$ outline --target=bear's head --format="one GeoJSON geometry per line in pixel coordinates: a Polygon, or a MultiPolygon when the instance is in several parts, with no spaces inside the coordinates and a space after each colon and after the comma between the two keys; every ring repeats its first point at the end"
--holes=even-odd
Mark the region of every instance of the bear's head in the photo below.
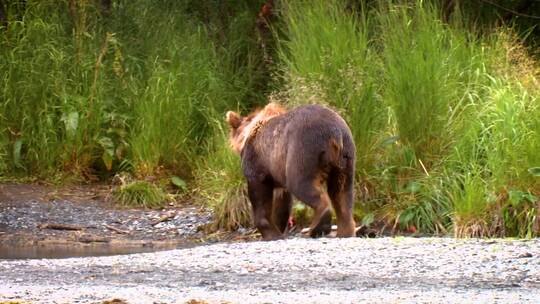
{"type": "Polygon", "coordinates": [[[255,135],[257,128],[272,118],[286,112],[286,109],[276,103],[270,103],[262,109],[254,112],[244,117],[237,113],[229,110],[226,114],[226,120],[229,125],[231,130],[229,138],[231,146],[235,152],[240,153],[242,150],[248,138],[255,135]]]}

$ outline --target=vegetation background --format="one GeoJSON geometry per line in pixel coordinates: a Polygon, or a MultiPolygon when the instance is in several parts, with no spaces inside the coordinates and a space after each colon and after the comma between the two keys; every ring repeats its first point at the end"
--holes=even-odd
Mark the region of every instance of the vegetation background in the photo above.
{"type": "MultiPolygon", "coordinates": [[[[239,159],[228,147],[224,113],[232,109],[245,113],[272,100],[291,106],[307,103],[322,103],[337,109],[351,125],[358,151],[355,215],[359,223],[395,231],[444,234],[466,237],[508,236],[529,237],[540,236],[540,87],[539,83],[540,5],[538,1],[481,0],[475,1],[439,0],[380,1],[340,0],[222,0],[135,0],[4,0],[0,4],[0,174],[2,180],[41,181],[63,183],[121,180],[115,196],[119,202],[155,207],[172,195],[213,207],[218,217],[214,229],[234,229],[250,223],[250,207],[245,195],[239,159]]],[[[294,210],[299,221],[307,212],[300,204],[294,210]]]]}

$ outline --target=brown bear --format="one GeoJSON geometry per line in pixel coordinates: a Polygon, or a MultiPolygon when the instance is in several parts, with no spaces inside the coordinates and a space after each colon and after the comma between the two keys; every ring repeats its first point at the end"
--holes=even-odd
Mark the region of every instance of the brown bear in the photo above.
{"type": "Polygon", "coordinates": [[[283,239],[291,211],[293,196],[314,209],[315,213],[310,226],[310,236],[315,237],[325,235],[331,231],[331,219],[330,204],[334,207],[337,219],[337,237],[350,237],[355,235],[355,224],[352,213],[353,207],[353,183],[355,164],[355,147],[350,130],[345,121],[334,111],[321,105],[309,105],[301,106],[289,111],[275,103],[271,103],[262,109],[244,117],[232,111],[227,112],[226,119],[231,128],[230,141],[232,148],[241,155],[242,168],[248,184],[248,195],[252,205],[254,216],[254,221],[264,240],[283,239]]]}

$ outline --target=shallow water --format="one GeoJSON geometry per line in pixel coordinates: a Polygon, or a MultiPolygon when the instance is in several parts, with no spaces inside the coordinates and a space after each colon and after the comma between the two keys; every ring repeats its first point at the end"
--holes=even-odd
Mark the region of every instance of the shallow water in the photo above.
{"type": "Polygon", "coordinates": [[[155,247],[156,246],[144,246],[100,244],[70,245],[61,244],[57,245],[46,244],[48,245],[22,246],[16,246],[0,245],[0,259],[56,259],[76,257],[105,256],[129,254],[151,252],[191,247],[196,245],[192,244],[179,244],[155,247]]]}

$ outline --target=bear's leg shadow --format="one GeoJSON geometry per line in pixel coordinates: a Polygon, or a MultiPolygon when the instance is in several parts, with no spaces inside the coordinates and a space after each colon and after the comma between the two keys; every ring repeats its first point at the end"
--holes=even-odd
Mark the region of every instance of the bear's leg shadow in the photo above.
{"type": "Polygon", "coordinates": [[[264,240],[274,240],[283,238],[283,234],[279,232],[272,220],[273,194],[273,184],[266,182],[248,181],[248,195],[252,205],[255,225],[261,234],[264,240]]]}

